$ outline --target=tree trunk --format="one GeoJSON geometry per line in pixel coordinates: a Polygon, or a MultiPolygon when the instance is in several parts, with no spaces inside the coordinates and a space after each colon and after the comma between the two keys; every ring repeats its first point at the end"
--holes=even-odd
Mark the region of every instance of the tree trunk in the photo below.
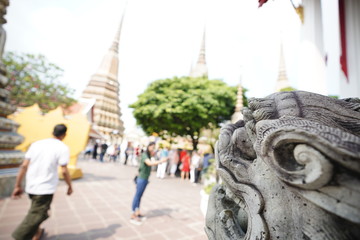
{"type": "Polygon", "coordinates": [[[215,143],[217,142],[213,143],[212,142],[208,145],[210,145],[212,152],[213,153],[215,153],[215,143]]]}
{"type": "Polygon", "coordinates": [[[192,143],[193,146],[193,150],[197,150],[198,141],[198,137],[196,140],[195,137],[196,136],[191,135],[192,143]]]}

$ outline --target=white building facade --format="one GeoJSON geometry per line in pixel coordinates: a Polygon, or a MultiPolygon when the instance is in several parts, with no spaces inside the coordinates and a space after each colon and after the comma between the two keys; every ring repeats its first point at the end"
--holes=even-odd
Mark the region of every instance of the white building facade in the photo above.
{"type": "Polygon", "coordinates": [[[341,98],[356,97],[360,97],[360,1],[356,0],[302,0],[300,3],[303,9],[302,39],[304,48],[304,55],[301,59],[303,69],[302,73],[306,76],[299,77],[311,77],[315,78],[313,82],[319,86],[312,86],[319,89],[325,84],[326,93],[333,95],[337,95],[341,98]]]}

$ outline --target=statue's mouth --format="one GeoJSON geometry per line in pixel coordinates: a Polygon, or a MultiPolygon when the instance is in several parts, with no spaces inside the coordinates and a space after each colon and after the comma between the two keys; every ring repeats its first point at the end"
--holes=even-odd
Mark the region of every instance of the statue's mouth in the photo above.
{"type": "Polygon", "coordinates": [[[254,185],[250,183],[246,176],[246,170],[242,175],[238,169],[243,167],[235,161],[224,165],[217,155],[217,171],[224,184],[218,185],[214,188],[210,196],[209,201],[208,210],[206,218],[206,228],[205,230],[210,240],[227,239],[246,239],[248,234],[250,236],[255,236],[259,239],[268,239],[268,235],[267,226],[261,214],[262,210],[264,206],[264,202],[260,193],[254,185]],[[229,170],[230,167],[233,171],[229,170]]]}
{"type": "Polygon", "coordinates": [[[214,188],[210,197],[207,216],[206,226],[205,230],[209,238],[212,239],[217,240],[220,232],[223,239],[244,239],[247,231],[248,224],[248,220],[247,213],[245,209],[246,207],[243,201],[237,197],[230,189],[223,185],[218,185],[214,188]],[[215,212],[211,212],[210,208],[211,209],[215,212]],[[217,232],[215,237],[215,232],[217,232]]]}
{"type": "MultiPolygon", "coordinates": [[[[207,222],[205,231],[210,239],[219,239],[219,235],[220,231],[222,239],[244,239],[248,230],[248,216],[247,212],[248,210],[245,202],[243,198],[237,196],[237,194],[240,189],[236,189],[236,193],[232,191],[233,187],[223,184],[215,186],[210,197],[208,209],[215,210],[212,212],[208,210],[207,217],[207,222]]],[[[233,174],[217,158],[218,173],[226,183],[231,182],[238,186],[238,182],[233,174]]]]}

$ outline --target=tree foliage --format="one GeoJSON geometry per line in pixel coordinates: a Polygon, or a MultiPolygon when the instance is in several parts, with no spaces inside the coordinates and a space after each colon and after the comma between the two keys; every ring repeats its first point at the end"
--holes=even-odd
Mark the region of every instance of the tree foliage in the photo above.
{"type": "Polygon", "coordinates": [[[134,109],[133,113],[138,123],[146,133],[151,134],[155,132],[161,135],[182,136],[191,136],[194,149],[196,149],[200,132],[202,128],[206,128],[210,126],[217,126],[224,121],[229,120],[234,111],[236,100],[236,87],[230,87],[220,80],[210,80],[205,77],[201,78],[194,78],[186,77],[176,78],[155,81],[149,85],[145,92],[138,96],[138,100],[129,106],[134,109]]]}
{"type": "Polygon", "coordinates": [[[63,84],[57,80],[63,75],[63,70],[54,64],[49,62],[43,55],[21,54],[17,54],[13,52],[5,52],[3,62],[5,64],[7,73],[9,79],[9,83],[5,88],[10,91],[10,102],[19,107],[26,107],[37,103],[44,112],[57,108],[59,106],[69,106],[76,101],[70,96],[73,94],[74,90],[63,84]]]}

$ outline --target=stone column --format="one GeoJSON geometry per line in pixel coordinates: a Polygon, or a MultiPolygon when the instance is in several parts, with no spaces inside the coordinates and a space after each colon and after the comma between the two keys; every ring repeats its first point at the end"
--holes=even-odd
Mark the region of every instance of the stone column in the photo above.
{"type": "Polygon", "coordinates": [[[14,148],[22,142],[24,138],[16,132],[19,125],[12,120],[6,118],[8,116],[16,111],[16,106],[10,104],[9,91],[5,89],[9,82],[9,80],[6,75],[6,70],[4,65],[2,59],[6,37],[6,33],[2,25],[6,23],[4,16],[6,13],[6,9],[9,4],[9,0],[0,0],[0,197],[4,197],[10,195],[14,186],[18,168],[23,159],[24,155],[21,151],[14,150],[14,148]]]}

